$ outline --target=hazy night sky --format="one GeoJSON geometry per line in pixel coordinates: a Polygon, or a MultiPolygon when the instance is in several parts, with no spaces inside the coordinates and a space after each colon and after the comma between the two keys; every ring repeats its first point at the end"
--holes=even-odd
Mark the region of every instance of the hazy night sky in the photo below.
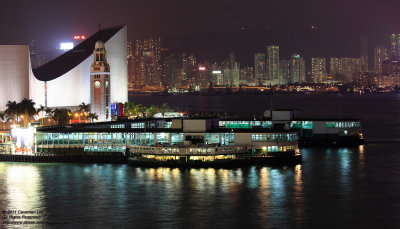
{"type": "Polygon", "coordinates": [[[153,34],[181,41],[182,46],[201,56],[220,56],[231,50],[238,53],[239,59],[253,59],[252,54],[257,51],[265,51],[265,46],[272,42],[281,45],[281,60],[291,53],[299,52],[307,57],[314,56],[359,56],[359,37],[363,34],[368,35],[370,52],[378,44],[387,45],[389,33],[400,32],[400,0],[273,0],[250,0],[246,1],[208,0],[197,1],[183,0],[116,0],[112,1],[74,0],[66,1],[44,0],[35,1],[17,0],[4,2],[1,8],[0,21],[1,31],[0,44],[24,44],[33,39],[37,41],[38,49],[43,51],[53,49],[62,41],[66,41],[76,34],[90,35],[96,31],[99,23],[106,27],[124,24],[128,24],[128,39],[144,38],[153,34]],[[316,31],[310,29],[311,24],[319,27],[316,31]]]}

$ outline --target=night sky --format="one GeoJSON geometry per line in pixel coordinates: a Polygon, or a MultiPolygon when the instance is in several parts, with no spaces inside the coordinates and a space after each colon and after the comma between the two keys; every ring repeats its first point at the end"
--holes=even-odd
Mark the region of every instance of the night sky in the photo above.
{"type": "Polygon", "coordinates": [[[156,35],[166,38],[165,44],[178,49],[195,53],[200,59],[210,57],[220,58],[228,55],[228,51],[234,51],[241,62],[252,62],[253,52],[265,52],[265,46],[273,42],[281,46],[281,59],[287,58],[290,53],[298,52],[306,57],[317,56],[359,56],[359,39],[362,34],[367,35],[372,60],[372,49],[379,44],[388,45],[389,33],[400,32],[400,1],[396,0],[272,0],[249,0],[245,1],[209,0],[198,1],[184,0],[118,0],[110,1],[74,0],[66,1],[44,0],[37,1],[17,0],[4,2],[1,7],[0,22],[1,29],[0,44],[25,44],[30,40],[36,40],[39,51],[46,51],[56,48],[59,42],[68,41],[75,34],[92,35],[97,29],[99,23],[106,27],[124,24],[128,24],[128,39],[138,39],[156,35]],[[309,27],[315,24],[318,29],[314,30],[309,27]]]}

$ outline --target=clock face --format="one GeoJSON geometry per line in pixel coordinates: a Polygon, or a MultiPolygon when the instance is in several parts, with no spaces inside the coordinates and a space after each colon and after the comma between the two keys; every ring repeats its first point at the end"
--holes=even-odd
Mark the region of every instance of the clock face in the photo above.
{"type": "Polygon", "coordinates": [[[98,88],[100,87],[100,81],[95,81],[94,84],[95,87],[98,88]]]}

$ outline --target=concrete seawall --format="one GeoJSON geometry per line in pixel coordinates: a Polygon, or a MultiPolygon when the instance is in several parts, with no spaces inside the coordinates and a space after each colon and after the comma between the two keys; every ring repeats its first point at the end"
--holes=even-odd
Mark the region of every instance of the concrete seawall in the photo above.
{"type": "Polygon", "coordinates": [[[109,163],[122,164],[127,163],[128,157],[121,155],[50,155],[43,156],[41,155],[18,155],[4,154],[0,154],[0,162],[17,162],[40,163],[109,163]]]}

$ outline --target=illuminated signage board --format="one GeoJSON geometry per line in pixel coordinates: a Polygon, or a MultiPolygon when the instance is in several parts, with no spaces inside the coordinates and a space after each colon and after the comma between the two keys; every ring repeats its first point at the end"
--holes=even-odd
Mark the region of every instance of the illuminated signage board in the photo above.
{"type": "Polygon", "coordinates": [[[199,66],[198,70],[199,68],[199,71],[205,71],[207,69],[203,66],[199,66]]]}
{"type": "Polygon", "coordinates": [[[219,70],[214,70],[216,71],[212,71],[212,74],[219,74],[223,73],[219,70]]]}
{"type": "Polygon", "coordinates": [[[66,50],[70,50],[73,49],[73,43],[68,42],[66,43],[60,43],[60,49],[66,51],[66,50]]]}

